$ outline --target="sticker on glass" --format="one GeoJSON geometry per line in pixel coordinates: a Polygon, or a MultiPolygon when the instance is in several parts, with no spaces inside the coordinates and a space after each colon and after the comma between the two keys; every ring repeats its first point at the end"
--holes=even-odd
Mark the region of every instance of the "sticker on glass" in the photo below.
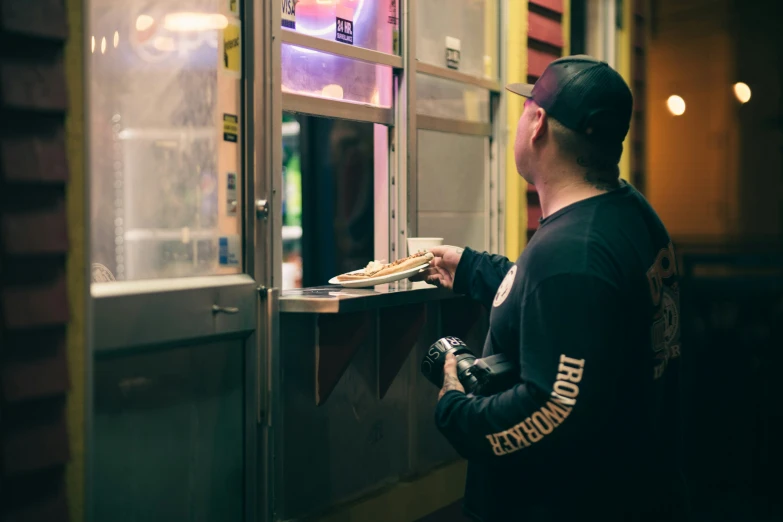
{"type": "Polygon", "coordinates": [[[237,192],[237,173],[228,173],[227,176],[227,215],[234,218],[237,214],[238,205],[237,192]]]}
{"type": "Polygon", "coordinates": [[[238,122],[238,116],[230,114],[223,114],[223,137],[224,141],[232,142],[237,144],[238,138],[239,127],[238,122]]]}
{"type": "Polygon", "coordinates": [[[231,235],[229,236],[219,237],[218,242],[219,251],[218,249],[219,266],[240,266],[241,250],[239,235],[231,235]]]}
{"type": "Polygon", "coordinates": [[[229,11],[232,15],[237,16],[239,16],[239,0],[228,0],[228,5],[229,11]]]}
{"type": "Polygon", "coordinates": [[[342,5],[338,5],[336,11],[336,41],[348,44],[353,46],[354,40],[353,9],[342,5]]]}
{"type": "Polygon", "coordinates": [[[242,57],[241,48],[241,33],[240,22],[237,20],[230,20],[227,25],[222,31],[221,45],[222,51],[222,68],[224,72],[241,79],[241,61],[242,57]]]}
{"type": "Polygon", "coordinates": [[[297,0],[282,0],[282,19],[281,26],[291,29],[296,29],[295,16],[295,9],[297,0]]]}
{"type": "Polygon", "coordinates": [[[459,39],[446,36],[446,64],[448,68],[453,69],[459,69],[460,57],[460,53],[461,43],[459,39]]]}
{"type": "Polygon", "coordinates": [[[394,25],[398,24],[397,0],[389,0],[389,7],[388,16],[387,20],[389,24],[394,25]]]}

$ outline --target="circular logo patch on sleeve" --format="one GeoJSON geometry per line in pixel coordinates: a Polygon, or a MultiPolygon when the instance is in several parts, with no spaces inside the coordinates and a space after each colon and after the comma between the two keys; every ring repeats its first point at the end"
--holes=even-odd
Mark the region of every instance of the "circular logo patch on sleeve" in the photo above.
{"type": "Polygon", "coordinates": [[[493,307],[499,307],[507,298],[513,286],[517,269],[517,265],[514,265],[509,271],[502,282],[497,292],[493,301],[493,307]]]}

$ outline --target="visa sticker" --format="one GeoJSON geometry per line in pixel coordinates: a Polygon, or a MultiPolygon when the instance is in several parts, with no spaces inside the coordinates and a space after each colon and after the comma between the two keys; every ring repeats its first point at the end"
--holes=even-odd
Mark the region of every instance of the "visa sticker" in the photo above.
{"type": "Polygon", "coordinates": [[[282,0],[282,4],[281,23],[282,27],[285,27],[291,29],[296,29],[295,14],[295,8],[297,0],[282,0]]]}
{"type": "Polygon", "coordinates": [[[240,266],[241,251],[239,235],[231,235],[229,236],[219,237],[218,241],[219,253],[218,251],[219,264],[222,266],[240,266]]]}

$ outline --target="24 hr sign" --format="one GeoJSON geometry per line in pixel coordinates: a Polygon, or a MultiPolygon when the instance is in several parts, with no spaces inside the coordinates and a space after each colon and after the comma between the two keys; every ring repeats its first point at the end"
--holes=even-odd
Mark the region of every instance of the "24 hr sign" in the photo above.
{"type": "Polygon", "coordinates": [[[348,44],[353,45],[353,22],[349,20],[338,17],[336,19],[336,41],[348,44]]]}

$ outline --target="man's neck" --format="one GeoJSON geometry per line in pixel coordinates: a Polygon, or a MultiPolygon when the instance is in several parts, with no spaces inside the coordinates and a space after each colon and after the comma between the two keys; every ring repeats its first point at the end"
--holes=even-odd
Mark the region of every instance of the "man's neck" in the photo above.
{"type": "Polygon", "coordinates": [[[550,181],[538,183],[536,185],[542,211],[542,216],[545,218],[574,203],[608,192],[608,190],[597,187],[584,180],[574,175],[566,175],[550,181]]]}

